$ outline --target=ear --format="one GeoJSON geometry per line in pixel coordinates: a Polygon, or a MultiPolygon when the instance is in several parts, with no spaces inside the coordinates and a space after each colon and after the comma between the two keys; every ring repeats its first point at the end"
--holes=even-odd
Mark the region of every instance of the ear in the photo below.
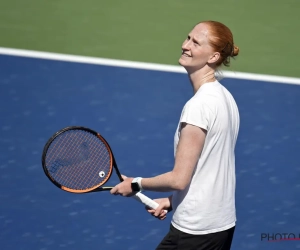
{"type": "Polygon", "coordinates": [[[210,57],[208,61],[208,63],[212,64],[217,62],[220,58],[220,53],[218,52],[214,52],[210,57]]]}

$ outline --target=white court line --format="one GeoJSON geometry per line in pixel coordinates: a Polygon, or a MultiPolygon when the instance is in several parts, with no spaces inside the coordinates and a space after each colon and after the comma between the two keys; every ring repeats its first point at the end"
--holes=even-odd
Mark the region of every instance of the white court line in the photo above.
{"type": "MultiPolygon", "coordinates": [[[[140,69],[161,71],[168,72],[183,73],[187,73],[181,66],[177,66],[160,64],[128,61],[124,60],[120,60],[101,58],[82,56],[62,54],[57,53],[43,52],[27,50],[20,49],[6,48],[0,47],[0,54],[13,56],[17,56],[33,58],[52,60],[64,61],[82,63],[100,65],[120,67],[140,69]]],[[[226,78],[230,78],[250,80],[270,82],[280,83],[285,84],[291,84],[300,85],[300,78],[278,76],[258,74],[238,72],[226,71],[222,71],[222,75],[226,78]]]]}

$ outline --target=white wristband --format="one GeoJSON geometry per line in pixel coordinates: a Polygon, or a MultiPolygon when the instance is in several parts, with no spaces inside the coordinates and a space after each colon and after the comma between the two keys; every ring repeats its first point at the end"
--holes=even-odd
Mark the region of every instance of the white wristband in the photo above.
{"type": "Polygon", "coordinates": [[[135,178],[137,183],[138,183],[140,190],[141,192],[143,190],[141,182],[142,181],[142,177],[137,177],[135,178]]]}

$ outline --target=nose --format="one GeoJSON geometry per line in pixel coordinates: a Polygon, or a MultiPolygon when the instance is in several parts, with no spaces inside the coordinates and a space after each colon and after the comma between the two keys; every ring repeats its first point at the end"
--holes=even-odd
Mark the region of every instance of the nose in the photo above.
{"type": "Polygon", "coordinates": [[[185,40],[182,45],[182,50],[190,50],[190,40],[185,40]]]}

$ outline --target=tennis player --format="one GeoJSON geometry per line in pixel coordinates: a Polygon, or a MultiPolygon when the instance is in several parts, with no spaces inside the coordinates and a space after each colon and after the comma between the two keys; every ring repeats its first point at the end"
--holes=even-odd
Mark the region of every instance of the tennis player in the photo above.
{"type": "Polygon", "coordinates": [[[169,232],[158,246],[156,250],[171,249],[189,250],[193,249],[202,250],[230,250],[236,222],[235,197],[235,147],[239,129],[239,113],[235,100],[227,89],[219,83],[214,75],[221,65],[229,66],[231,59],[238,55],[239,49],[234,43],[232,34],[229,28],[220,22],[212,21],[204,21],[196,25],[188,35],[182,46],[182,51],[179,63],[186,69],[193,89],[194,95],[187,102],[183,108],[174,139],[175,163],[172,171],[150,178],[127,178],[111,190],[111,194],[119,194],[125,196],[129,196],[140,190],[148,190],[162,192],[174,191],[172,196],[154,200],[160,205],[156,210],[148,209],[149,213],[162,220],[166,217],[164,209],[174,211],[169,232]]]}

